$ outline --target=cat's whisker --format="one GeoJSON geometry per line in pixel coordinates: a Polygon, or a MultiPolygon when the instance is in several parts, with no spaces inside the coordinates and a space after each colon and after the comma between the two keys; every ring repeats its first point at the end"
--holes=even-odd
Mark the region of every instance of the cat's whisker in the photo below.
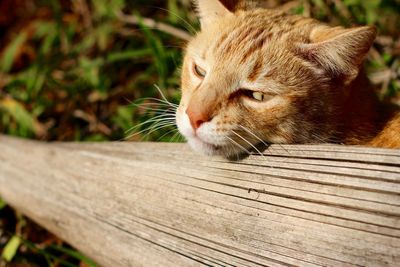
{"type": "MultiPolygon", "coordinates": [[[[245,130],[245,131],[253,136],[258,140],[265,146],[266,150],[263,152],[266,152],[270,154],[272,153],[267,149],[269,148],[271,144],[269,144],[264,141],[257,135],[247,128],[241,125],[239,125],[241,128],[245,130]]],[[[264,156],[264,153],[263,154],[264,156]]]]}
{"type": "Polygon", "coordinates": [[[144,98],[139,98],[134,101],[128,100],[130,99],[125,98],[125,100],[131,104],[136,104],[135,102],[150,100],[156,101],[158,103],[163,103],[169,106],[178,106],[178,105],[173,103],[169,101],[165,101],[164,99],[161,99],[153,97],[142,97],[144,98]]]}
{"type": "Polygon", "coordinates": [[[142,137],[143,139],[150,135],[152,133],[164,128],[171,127],[175,127],[175,124],[173,123],[162,123],[164,124],[159,124],[158,126],[154,128],[150,131],[148,132],[142,137]]]}
{"type": "Polygon", "coordinates": [[[173,129],[167,132],[157,139],[157,141],[159,141],[164,137],[173,132],[175,132],[179,130],[176,128],[174,129],[173,129]]]}
{"type": "Polygon", "coordinates": [[[130,132],[132,133],[128,134],[129,139],[130,138],[134,136],[136,136],[143,133],[148,132],[157,127],[161,125],[167,125],[165,124],[175,125],[175,122],[171,120],[161,120],[152,124],[148,127],[147,128],[134,132],[136,131],[132,131],[130,132]]]}
{"type": "MultiPolygon", "coordinates": [[[[265,152],[270,153],[271,155],[273,154],[269,151],[269,147],[273,144],[267,143],[264,141],[254,133],[245,127],[241,125],[238,125],[241,127],[249,133],[253,135],[255,137],[260,141],[262,142],[262,143],[266,148],[265,152]]],[[[290,154],[290,151],[289,151],[282,146],[281,144],[277,143],[274,144],[277,145],[281,147],[281,149],[283,149],[286,153],[290,154]]]]}
{"type": "MultiPolygon", "coordinates": [[[[138,104],[139,105],[147,105],[151,106],[152,105],[160,107],[164,107],[176,110],[178,107],[178,105],[171,103],[167,103],[159,101],[157,102],[149,102],[138,104]]],[[[153,99],[144,99],[147,100],[155,100],[153,99]]]]}
{"type": "Polygon", "coordinates": [[[254,137],[258,140],[266,147],[267,147],[270,145],[268,144],[264,141],[257,135],[250,130],[246,127],[241,125],[238,126],[241,127],[243,129],[248,133],[254,137]]]}
{"type": "Polygon", "coordinates": [[[175,117],[173,116],[168,115],[168,116],[160,118],[159,120],[158,118],[158,121],[153,123],[153,124],[148,127],[148,129],[152,129],[150,128],[155,127],[154,125],[158,123],[168,122],[171,123],[176,124],[175,117]]]}
{"type": "MultiPolygon", "coordinates": [[[[240,125],[239,125],[241,128],[245,130],[245,131],[253,136],[263,144],[266,148],[265,152],[266,151],[271,155],[273,154],[267,149],[269,148],[271,144],[269,144],[264,141],[257,135],[244,126],[240,125]]],[[[276,144],[278,145],[289,154],[291,153],[280,144],[276,144]]],[[[261,153],[261,154],[265,160],[265,155],[257,149],[257,152],[261,153]]],[[[274,166],[270,165],[271,168],[274,168],[272,167],[274,166]]]]}
{"type": "Polygon", "coordinates": [[[141,104],[133,103],[129,104],[135,106],[139,107],[143,106],[144,107],[150,106],[151,108],[151,106],[158,107],[166,107],[166,109],[171,109],[176,110],[177,108],[177,106],[172,106],[168,104],[163,103],[148,102],[144,103],[139,103],[141,104]]]}
{"type": "Polygon", "coordinates": [[[225,138],[226,138],[232,143],[243,150],[245,152],[249,155],[251,155],[251,152],[241,145],[228,136],[225,136],[225,138]]]}
{"type": "Polygon", "coordinates": [[[141,134],[145,132],[147,132],[145,136],[141,137],[143,138],[148,135],[154,132],[155,131],[165,127],[174,126],[176,126],[175,125],[174,121],[161,121],[154,124],[149,127],[138,132],[136,132],[128,136],[127,139],[128,139],[141,134]]]}
{"type": "Polygon", "coordinates": [[[131,128],[125,131],[125,133],[127,133],[131,132],[139,127],[149,123],[153,123],[164,120],[165,119],[174,119],[175,121],[175,116],[171,116],[170,114],[163,114],[156,116],[147,120],[146,121],[134,126],[131,128]]]}
{"type": "Polygon", "coordinates": [[[183,142],[185,141],[184,136],[180,133],[178,129],[176,129],[176,133],[174,135],[171,139],[172,142],[183,142]]]}
{"type": "MultiPolygon", "coordinates": [[[[180,106],[178,105],[173,103],[165,100],[164,99],[160,99],[152,97],[146,97],[144,98],[140,98],[136,100],[136,102],[140,101],[144,101],[149,100],[155,101],[157,102],[152,104],[154,104],[158,103],[159,105],[164,104],[167,106],[176,107],[180,106]]],[[[133,104],[137,104],[131,101],[129,101],[129,103],[133,104]]]]}
{"type": "Polygon", "coordinates": [[[170,115],[176,114],[176,110],[165,108],[167,109],[158,108],[154,108],[143,106],[138,105],[137,108],[144,111],[153,112],[157,114],[172,114],[170,115]]]}
{"type": "Polygon", "coordinates": [[[139,109],[141,109],[147,111],[155,112],[156,113],[167,114],[175,116],[175,115],[177,111],[177,107],[173,107],[169,105],[165,104],[155,103],[147,103],[139,104],[133,103],[129,105],[131,105],[139,109]],[[151,106],[155,106],[154,108],[151,106]]]}
{"type": "Polygon", "coordinates": [[[158,124],[165,123],[170,123],[175,125],[175,120],[170,118],[163,118],[158,121],[154,123],[147,128],[149,130],[154,129],[152,128],[157,127],[158,124]]]}
{"type": "MultiPolygon", "coordinates": [[[[195,35],[192,33],[185,27],[185,30],[179,28],[173,27],[171,29],[169,24],[168,27],[168,31],[163,24],[158,24],[157,26],[147,25],[143,25],[138,28],[133,29],[131,28],[125,27],[118,30],[117,29],[117,33],[124,37],[129,36],[133,36],[139,34],[143,32],[143,30],[153,30],[158,31],[165,32],[180,39],[182,39],[182,46],[175,45],[161,45],[165,48],[177,48],[182,49],[183,46],[188,39],[190,39],[191,35],[195,35]]],[[[146,23],[151,23],[148,19],[146,23]]],[[[132,24],[136,24],[138,23],[134,23],[132,24]]]]}
{"type": "Polygon", "coordinates": [[[166,97],[162,91],[159,87],[158,85],[154,84],[155,88],[158,90],[162,97],[165,103],[167,103],[173,106],[177,106],[179,105],[174,104],[169,101],[168,101],[166,97]]]}
{"type": "Polygon", "coordinates": [[[160,94],[162,99],[155,98],[151,97],[139,99],[135,101],[153,101],[149,103],[144,103],[140,104],[129,101],[132,105],[140,109],[143,109],[150,112],[153,112],[158,115],[151,118],[129,129],[126,133],[134,132],[132,134],[128,135],[127,139],[131,138],[138,135],[145,133],[147,133],[142,136],[142,140],[154,132],[167,127],[174,127],[174,130],[168,132],[161,136],[160,139],[167,135],[173,131],[177,131],[176,122],[176,113],[178,105],[171,102],[167,99],[165,95],[160,88],[156,85],[154,85],[160,94]],[[149,126],[142,130],[135,132],[134,131],[147,124],[151,124],[149,126]]]}
{"type": "Polygon", "coordinates": [[[179,19],[186,24],[186,26],[184,25],[185,28],[189,33],[194,34],[197,32],[195,28],[186,20],[174,12],[171,12],[173,11],[161,7],[153,6],[153,8],[161,10],[171,14],[179,19]]]}
{"type": "Polygon", "coordinates": [[[176,139],[179,133],[180,132],[176,129],[174,130],[176,130],[172,137],[169,139],[169,142],[176,142],[174,140],[176,139]]]}
{"type": "Polygon", "coordinates": [[[140,134],[151,130],[152,129],[161,125],[167,124],[167,123],[172,125],[175,123],[171,121],[168,122],[164,120],[163,121],[159,121],[144,129],[137,132],[134,132],[127,137],[132,137],[140,134]]]}
{"type": "Polygon", "coordinates": [[[178,107],[178,105],[171,103],[164,102],[163,100],[159,100],[158,98],[158,100],[151,98],[143,98],[143,100],[149,100],[156,101],[158,102],[154,102],[142,103],[145,104],[151,104],[161,106],[165,106],[169,107],[174,108],[178,107]]]}
{"type": "Polygon", "coordinates": [[[254,137],[264,145],[266,149],[265,151],[269,152],[268,149],[269,148],[271,144],[267,143],[263,140],[257,135],[247,128],[241,125],[238,125],[248,133],[252,135],[254,137]]]}
{"type": "Polygon", "coordinates": [[[258,148],[245,138],[233,130],[231,130],[232,132],[233,133],[248,144],[262,157],[264,158],[262,159],[266,159],[264,155],[258,148]]]}
{"type": "Polygon", "coordinates": [[[175,141],[180,142],[185,142],[186,140],[184,136],[178,131],[177,134],[177,140],[175,141]]]}
{"type": "Polygon", "coordinates": [[[142,109],[146,111],[149,111],[157,113],[170,114],[176,114],[176,111],[171,109],[160,109],[148,107],[140,106],[137,107],[140,109],[142,109]]]}
{"type": "Polygon", "coordinates": [[[326,143],[326,140],[319,135],[320,134],[314,133],[312,131],[311,136],[316,139],[320,142],[322,143],[326,143]]]}
{"type": "Polygon", "coordinates": [[[147,113],[151,113],[152,112],[156,114],[176,114],[177,110],[174,108],[167,106],[159,106],[148,103],[146,104],[140,104],[142,105],[136,104],[132,104],[132,106],[138,109],[138,110],[146,112],[147,110],[147,113]]]}

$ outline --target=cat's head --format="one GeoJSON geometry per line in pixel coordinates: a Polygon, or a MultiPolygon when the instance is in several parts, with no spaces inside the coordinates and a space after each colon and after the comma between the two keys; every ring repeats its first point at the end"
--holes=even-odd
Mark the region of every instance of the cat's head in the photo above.
{"type": "Polygon", "coordinates": [[[194,150],[204,153],[231,156],[251,149],[259,143],[300,143],[316,141],[326,141],[334,135],[335,125],[341,104],[348,93],[346,89],[357,76],[360,70],[363,59],[372,44],[376,34],[375,29],[367,26],[348,29],[327,26],[315,20],[298,16],[287,15],[279,11],[260,8],[255,1],[242,1],[196,0],[202,29],[188,44],[182,70],[182,98],[177,114],[177,126],[194,150]]]}

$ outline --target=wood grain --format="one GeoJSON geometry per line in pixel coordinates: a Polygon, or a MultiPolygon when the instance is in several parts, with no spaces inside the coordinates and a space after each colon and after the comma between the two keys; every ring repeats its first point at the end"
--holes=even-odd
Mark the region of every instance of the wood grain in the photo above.
{"type": "Polygon", "coordinates": [[[400,150],[393,150],[323,145],[273,146],[264,152],[264,157],[255,155],[239,162],[230,162],[220,158],[211,158],[194,155],[185,144],[127,143],[45,143],[26,141],[0,136],[0,194],[8,203],[85,253],[103,266],[342,266],[400,266],[400,150]]]}

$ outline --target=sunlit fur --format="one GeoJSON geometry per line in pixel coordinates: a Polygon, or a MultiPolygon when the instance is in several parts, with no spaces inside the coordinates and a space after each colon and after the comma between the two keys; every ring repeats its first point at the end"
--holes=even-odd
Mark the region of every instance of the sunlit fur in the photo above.
{"type": "Polygon", "coordinates": [[[194,150],[211,155],[216,154],[231,156],[252,149],[259,143],[314,143],[329,142],[396,147],[400,147],[400,135],[392,133],[399,130],[399,117],[392,119],[390,135],[381,130],[394,113],[379,114],[379,104],[362,71],[360,71],[363,60],[374,40],[376,33],[374,28],[369,26],[346,29],[339,27],[329,27],[315,20],[299,16],[287,15],[279,11],[258,8],[255,1],[237,3],[237,1],[198,0],[197,5],[202,26],[202,30],[188,43],[182,69],[182,99],[176,115],[178,127],[194,150]],[[190,123],[187,113],[188,109],[209,114],[210,119],[194,131],[190,123]],[[239,89],[262,91],[267,97],[261,103],[239,93],[239,89]],[[193,70],[195,63],[207,72],[205,78],[197,77],[193,70]],[[383,141],[390,136],[390,142],[383,141]]]}

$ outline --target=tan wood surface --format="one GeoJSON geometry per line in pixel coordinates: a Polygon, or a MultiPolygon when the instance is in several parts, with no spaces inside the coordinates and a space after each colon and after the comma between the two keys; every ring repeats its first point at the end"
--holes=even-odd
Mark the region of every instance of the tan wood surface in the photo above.
{"type": "Polygon", "coordinates": [[[186,144],[136,143],[41,143],[0,136],[0,196],[17,209],[89,256],[103,266],[287,266],[400,266],[400,150],[392,150],[323,145],[273,146],[264,152],[264,157],[255,155],[239,162],[230,162],[221,158],[212,158],[195,155],[186,144]]]}

